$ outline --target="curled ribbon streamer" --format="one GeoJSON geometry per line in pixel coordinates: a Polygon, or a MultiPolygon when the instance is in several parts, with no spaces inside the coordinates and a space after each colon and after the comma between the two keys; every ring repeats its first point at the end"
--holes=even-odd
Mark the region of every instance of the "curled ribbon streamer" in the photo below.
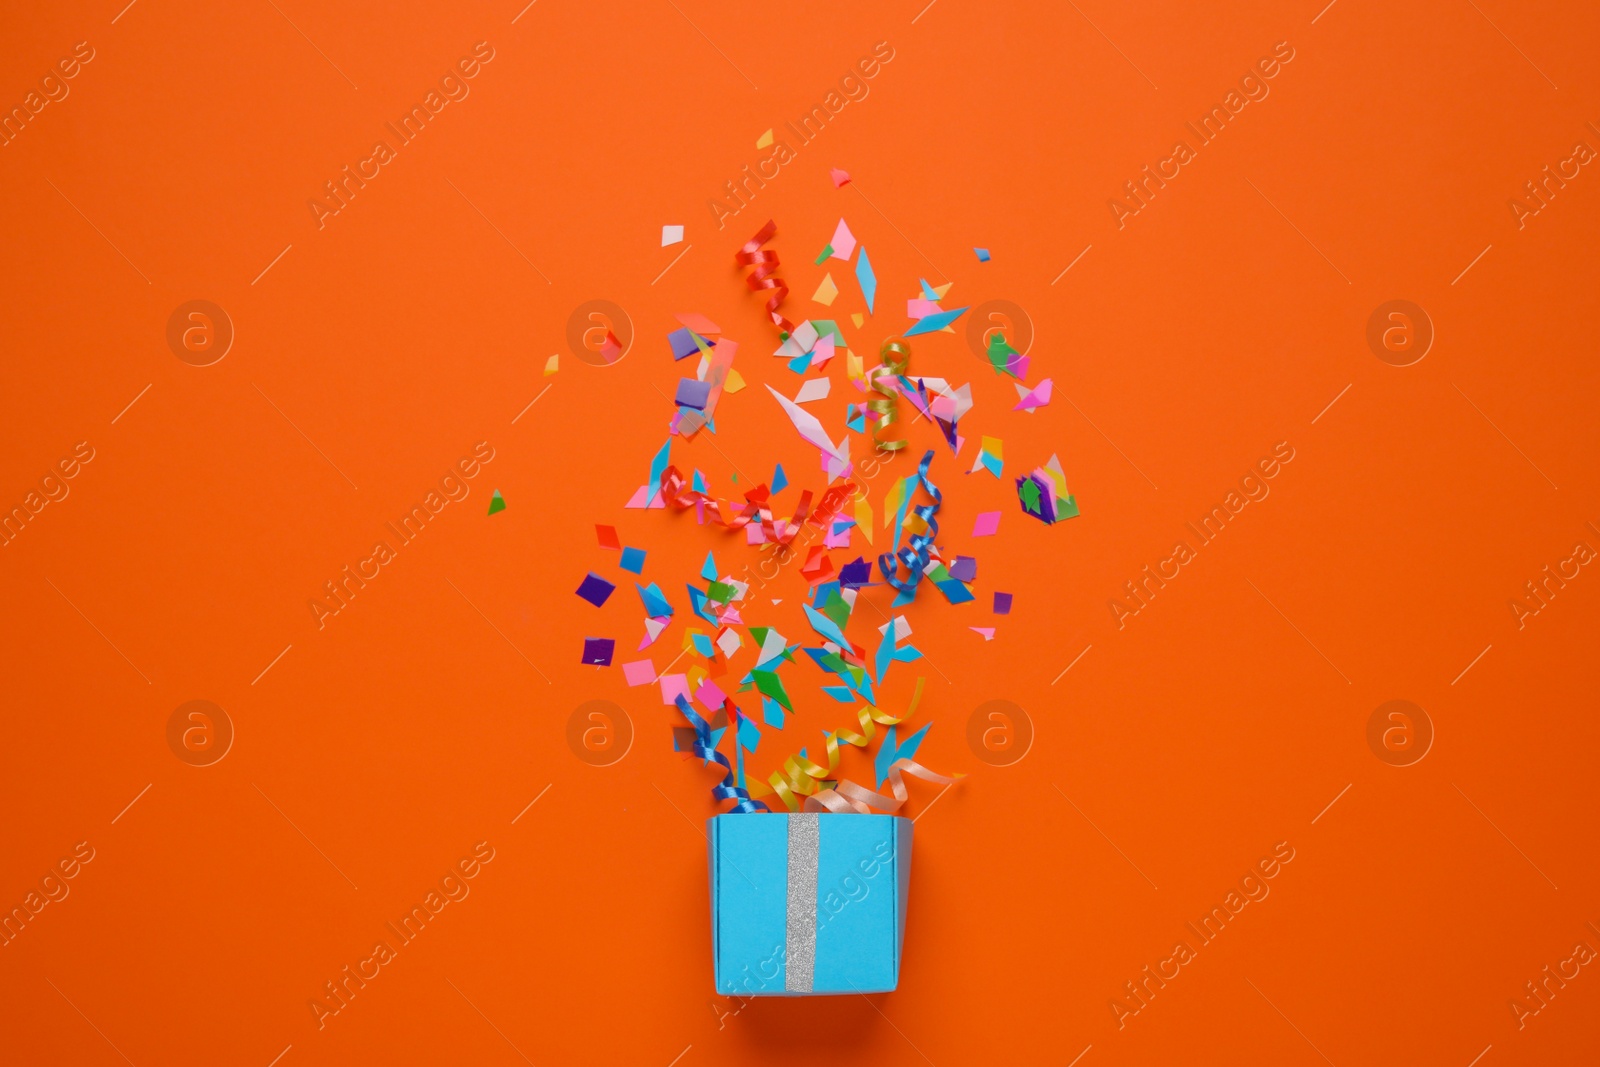
{"type": "Polygon", "coordinates": [[[759,292],[764,290],[772,293],[765,306],[772,322],[780,327],[786,337],[794,330],[793,325],[777,311],[788,294],[789,286],[774,275],[780,261],[776,252],[761,247],[775,235],[776,230],[775,221],[769,220],[735,255],[736,263],[741,266],[754,267],[745,280],[749,289],[759,292]]]}
{"type": "Polygon", "coordinates": [[[912,510],[926,525],[926,530],[910,537],[908,545],[895,552],[879,555],[878,565],[886,581],[901,594],[908,597],[913,595],[929,564],[930,552],[938,532],[936,515],[942,504],[942,494],[928,477],[928,470],[935,453],[930,449],[921,460],[917,473],[922,489],[932,498],[932,504],[915,506],[912,510]],[[898,569],[903,564],[909,575],[903,580],[898,577],[898,569]]]}
{"type": "MultiPolygon", "coordinates": [[[[711,791],[715,801],[729,800],[733,802],[730,813],[750,813],[769,812],[770,808],[763,802],[751,799],[750,792],[735,783],[735,770],[725,755],[716,750],[713,743],[711,725],[693,709],[686,697],[680,694],[676,697],[676,706],[693,727],[694,739],[690,746],[691,751],[702,758],[720,765],[727,772],[721,782],[713,786],[711,791]]],[[[739,714],[735,707],[735,717],[739,714]]]]}
{"type": "Polygon", "coordinates": [[[904,773],[918,778],[948,785],[953,784],[966,775],[944,776],[928,769],[910,758],[900,758],[892,764],[886,776],[892,792],[892,797],[877,793],[848,780],[839,782],[837,786],[807,798],[804,805],[805,812],[819,812],[872,814],[875,808],[890,813],[896,812],[910,797],[903,780],[904,773]]]}
{"type": "Polygon", "coordinates": [[[762,797],[776,794],[790,811],[801,811],[800,797],[809,797],[818,793],[821,782],[831,779],[840,759],[839,740],[856,747],[865,748],[875,736],[875,724],[891,726],[904,722],[915,713],[923,691],[924,679],[919,677],[911,700],[904,714],[897,717],[886,714],[871,705],[857,709],[857,716],[863,731],[859,734],[841,730],[824,734],[827,766],[819,765],[800,753],[783,760],[781,772],[774,772],[769,778],[771,789],[757,781],[751,784],[750,792],[752,796],[762,797]]]}
{"type": "Polygon", "coordinates": [[[877,416],[873,436],[874,444],[882,451],[894,451],[904,448],[908,442],[903,438],[885,441],[881,435],[887,427],[898,420],[898,394],[893,379],[904,377],[908,366],[911,348],[898,338],[885,341],[880,351],[880,366],[873,370],[870,381],[871,387],[883,395],[868,400],[865,406],[877,416]]]}
{"type": "Polygon", "coordinates": [[[764,485],[745,494],[746,505],[738,509],[728,501],[692,489],[691,484],[674,466],[668,466],[661,476],[660,487],[663,501],[681,510],[708,504],[713,508],[712,521],[731,530],[741,529],[756,520],[768,541],[787,546],[792,542],[808,518],[815,525],[826,526],[855,491],[855,483],[846,483],[826,490],[814,513],[812,509],[813,492],[809,489],[803,492],[791,519],[784,521],[784,530],[779,532],[770,504],[770,493],[764,485]]]}

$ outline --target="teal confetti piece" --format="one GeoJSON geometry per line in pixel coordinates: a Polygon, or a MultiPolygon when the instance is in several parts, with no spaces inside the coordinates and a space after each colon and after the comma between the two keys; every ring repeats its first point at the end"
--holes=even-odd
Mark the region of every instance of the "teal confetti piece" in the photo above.
{"type": "Polygon", "coordinates": [[[864,245],[860,249],[860,254],[856,267],[856,276],[867,306],[869,314],[874,312],[875,298],[877,286],[877,280],[864,245]]]}
{"type": "Polygon", "coordinates": [[[906,330],[902,336],[909,337],[939,330],[951,324],[969,308],[964,307],[954,310],[941,312],[926,316],[918,320],[910,329],[906,330]]]}

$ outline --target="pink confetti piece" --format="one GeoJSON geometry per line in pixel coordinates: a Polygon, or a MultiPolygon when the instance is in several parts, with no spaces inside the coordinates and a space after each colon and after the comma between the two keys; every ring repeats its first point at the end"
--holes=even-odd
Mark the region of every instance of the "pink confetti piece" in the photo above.
{"type": "Polygon", "coordinates": [[[674,705],[678,696],[689,697],[687,674],[661,675],[659,682],[662,695],[662,704],[667,705],[674,705]]]}
{"type": "Polygon", "coordinates": [[[993,641],[996,632],[996,628],[990,627],[978,627],[972,626],[969,629],[983,636],[986,641],[993,641]]]}
{"type": "Polygon", "coordinates": [[[992,511],[979,514],[976,518],[972,536],[977,537],[993,535],[997,532],[1001,516],[1001,511],[992,511]]]}
{"type": "Polygon", "coordinates": [[[844,170],[837,168],[830,168],[830,176],[837,189],[851,181],[850,175],[844,170]]]}
{"type": "Polygon", "coordinates": [[[656,679],[656,673],[653,662],[648,659],[630,662],[623,665],[623,673],[628,686],[635,687],[653,683],[656,679]]]}

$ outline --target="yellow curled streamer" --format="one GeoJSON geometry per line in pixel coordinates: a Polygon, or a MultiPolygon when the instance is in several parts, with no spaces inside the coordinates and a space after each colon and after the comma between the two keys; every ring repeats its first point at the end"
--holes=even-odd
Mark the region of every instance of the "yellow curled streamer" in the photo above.
{"type": "Polygon", "coordinates": [[[781,772],[775,772],[769,777],[770,789],[758,781],[751,781],[749,788],[752,796],[761,797],[776,794],[790,811],[801,811],[800,797],[809,797],[817,793],[821,782],[830,779],[838,766],[840,757],[839,740],[856,747],[866,748],[876,734],[875,724],[886,726],[898,725],[911,717],[919,705],[925,679],[919,677],[911,700],[904,714],[897,717],[889,715],[870,705],[857,709],[857,717],[863,731],[858,734],[843,729],[824,734],[827,763],[824,767],[799,753],[783,760],[781,772]]]}
{"type": "Polygon", "coordinates": [[[882,434],[887,427],[898,420],[898,391],[891,380],[906,373],[911,352],[909,345],[898,339],[885,340],[880,352],[880,365],[872,370],[870,377],[871,388],[883,395],[868,400],[866,406],[877,417],[873,432],[874,443],[880,451],[894,451],[904,448],[908,442],[903,438],[884,440],[882,434]]]}

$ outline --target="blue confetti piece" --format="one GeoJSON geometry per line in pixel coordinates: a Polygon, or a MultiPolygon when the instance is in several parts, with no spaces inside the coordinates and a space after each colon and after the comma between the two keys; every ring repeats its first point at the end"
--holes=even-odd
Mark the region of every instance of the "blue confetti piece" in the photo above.
{"type": "Polygon", "coordinates": [[[918,320],[910,329],[906,330],[902,336],[909,337],[939,330],[951,324],[969,308],[964,307],[955,310],[940,312],[926,316],[918,320]]]}
{"type": "Polygon", "coordinates": [[[781,464],[776,465],[772,482],[771,493],[775,494],[779,492],[789,484],[788,480],[781,464]]]}
{"type": "Polygon", "coordinates": [[[989,262],[991,259],[990,251],[985,248],[979,248],[975,247],[974,251],[980,262],[989,262]]]}
{"type": "Polygon", "coordinates": [[[642,574],[642,569],[647,553],[643,550],[626,546],[622,551],[620,562],[621,569],[637,574],[642,574]]]}
{"type": "Polygon", "coordinates": [[[875,297],[877,286],[877,280],[864,245],[860,249],[860,254],[856,267],[856,276],[867,306],[869,314],[874,312],[875,297]]]}

